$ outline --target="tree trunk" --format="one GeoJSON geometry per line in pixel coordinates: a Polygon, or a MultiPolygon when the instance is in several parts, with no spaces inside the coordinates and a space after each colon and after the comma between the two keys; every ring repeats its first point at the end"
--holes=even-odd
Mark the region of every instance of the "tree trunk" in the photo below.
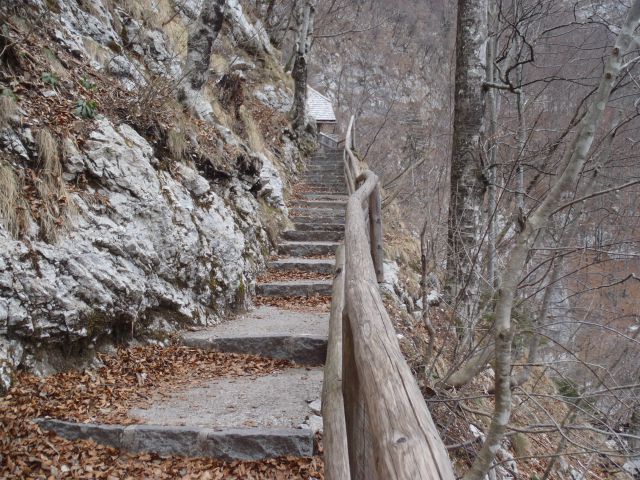
{"type": "Polygon", "coordinates": [[[202,90],[209,76],[210,59],[213,45],[222,27],[226,0],[207,0],[204,4],[200,14],[189,34],[187,44],[187,54],[184,77],[180,91],[181,101],[194,110],[201,118],[206,119],[211,113],[211,106],[202,99],[202,90]]]}
{"type": "MultiPolygon", "coordinates": [[[[497,196],[496,182],[497,178],[496,166],[498,145],[496,140],[497,130],[498,104],[498,92],[491,88],[487,92],[487,104],[488,108],[487,115],[488,122],[487,141],[487,156],[488,162],[487,177],[487,208],[489,224],[488,228],[487,261],[487,287],[490,292],[496,287],[496,270],[497,196]]],[[[492,84],[495,80],[496,69],[494,64],[498,43],[497,35],[493,34],[488,40],[486,50],[486,77],[487,83],[492,84]]],[[[497,6],[492,3],[490,7],[489,15],[492,27],[497,21],[497,6]]]]}
{"type": "Polygon", "coordinates": [[[445,289],[449,299],[459,307],[456,312],[461,337],[467,341],[471,341],[479,285],[478,264],[479,243],[482,221],[482,207],[486,186],[480,154],[480,140],[483,129],[485,104],[483,83],[485,79],[485,52],[487,37],[487,0],[458,0],[456,47],[455,97],[450,183],[450,198],[448,222],[448,237],[447,270],[445,289]]]}
{"type": "Polygon", "coordinates": [[[292,110],[292,123],[295,130],[303,130],[306,126],[306,107],[307,85],[308,66],[309,56],[313,34],[313,29],[316,0],[298,0],[299,4],[296,8],[297,36],[294,62],[292,72],[292,77],[294,81],[294,100],[292,110]]]}

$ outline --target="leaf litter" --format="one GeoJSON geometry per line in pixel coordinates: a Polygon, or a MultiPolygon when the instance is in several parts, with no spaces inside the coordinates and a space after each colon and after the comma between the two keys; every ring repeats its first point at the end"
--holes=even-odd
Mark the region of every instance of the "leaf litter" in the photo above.
{"type": "Polygon", "coordinates": [[[165,387],[179,388],[190,381],[232,376],[263,375],[294,366],[291,362],[246,355],[203,351],[178,345],[162,346],[149,345],[118,349],[114,355],[98,354],[99,368],[68,371],[42,378],[28,373],[18,373],[15,384],[5,397],[0,397],[0,479],[52,479],[67,478],[90,479],[237,479],[324,479],[323,462],[320,456],[308,458],[286,457],[256,462],[223,462],[210,459],[163,456],[147,453],[131,454],[86,440],[69,441],[41,429],[31,421],[37,417],[49,416],[70,421],[130,424],[136,421],[126,416],[131,406],[150,401],[155,390],[165,387]]]}

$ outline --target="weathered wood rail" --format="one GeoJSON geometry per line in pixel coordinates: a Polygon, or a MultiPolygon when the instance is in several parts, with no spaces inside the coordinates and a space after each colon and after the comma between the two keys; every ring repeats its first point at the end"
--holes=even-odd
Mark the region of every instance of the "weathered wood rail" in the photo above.
{"type": "Polygon", "coordinates": [[[379,178],[359,161],[354,152],[353,130],[355,121],[352,116],[344,143],[344,157],[345,177],[350,195],[347,206],[344,244],[337,250],[330,319],[328,351],[325,366],[323,397],[325,475],[328,480],[382,480],[455,479],[452,466],[415,379],[400,350],[395,330],[382,301],[377,285],[383,278],[381,195],[379,178]]]}

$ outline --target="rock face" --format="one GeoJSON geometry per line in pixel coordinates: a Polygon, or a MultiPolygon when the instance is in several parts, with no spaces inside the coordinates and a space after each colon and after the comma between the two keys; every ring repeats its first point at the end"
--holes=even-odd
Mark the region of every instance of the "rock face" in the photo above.
{"type": "Polygon", "coordinates": [[[202,323],[213,323],[231,307],[244,304],[252,288],[255,271],[262,263],[262,247],[266,241],[258,216],[259,207],[256,199],[238,182],[236,191],[223,198],[211,189],[208,181],[186,165],[181,165],[175,175],[155,168],[157,161],[150,145],[128,125],[115,126],[104,118],[97,122],[83,153],[76,155],[73,170],[93,178],[101,187],[73,196],[79,212],[73,216],[70,232],[55,245],[39,241],[26,242],[10,238],[6,231],[0,230],[0,323],[10,337],[52,343],[94,338],[122,325],[148,324],[175,320],[202,323]]]}
{"type": "MultiPolygon", "coordinates": [[[[167,166],[166,152],[126,123],[98,115],[79,143],[67,137],[58,140],[64,158],[62,179],[71,184],[83,183],[70,194],[74,209],[68,225],[55,243],[43,241],[34,220],[22,237],[14,238],[6,228],[0,211],[0,392],[10,385],[12,372],[22,364],[44,373],[57,366],[50,352],[57,351],[57,358],[67,356],[69,351],[89,353],[95,345],[119,336],[163,339],[166,333],[186,324],[214,324],[231,311],[247,306],[255,289],[255,278],[271,249],[262,202],[278,215],[287,215],[284,198],[289,176],[297,171],[300,155],[297,147],[284,133],[275,152],[252,152],[247,142],[230,130],[211,121],[220,139],[219,152],[209,152],[212,163],[226,145],[241,152],[242,162],[224,172],[223,179],[213,178],[201,164],[176,161],[167,166]]],[[[170,38],[171,31],[133,15],[125,6],[94,0],[90,9],[71,0],[33,1],[20,5],[33,13],[50,15],[55,46],[83,62],[132,93],[156,74],[177,82],[181,77],[183,48],[170,38]]],[[[42,125],[38,119],[23,118],[28,125],[0,123],[0,154],[7,154],[7,162],[18,173],[37,164],[37,146],[32,131],[42,125]]],[[[222,43],[241,59],[249,51],[265,56],[274,53],[262,26],[250,23],[238,2],[229,2],[225,18],[234,25],[222,43]]],[[[144,15],[166,16],[174,31],[188,32],[191,19],[198,15],[202,2],[193,0],[169,12],[154,10],[144,15]]],[[[286,87],[259,83],[257,87],[277,92],[286,103],[286,87]]],[[[61,86],[49,88],[52,96],[60,96],[61,86]]],[[[139,7],[146,12],[144,0],[139,7]]]]}

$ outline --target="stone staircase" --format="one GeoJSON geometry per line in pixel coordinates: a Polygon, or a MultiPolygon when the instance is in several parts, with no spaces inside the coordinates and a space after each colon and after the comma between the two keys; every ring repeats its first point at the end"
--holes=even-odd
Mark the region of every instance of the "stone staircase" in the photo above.
{"type": "Polygon", "coordinates": [[[229,460],[258,460],[280,456],[313,456],[315,432],[321,428],[320,401],[323,372],[322,367],[326,355],[329,313],[296,308],[296,297],[330,296],[335,251],[344,234],[344,220],[347,192],[343,177],[342,150],[319,151],[312,157],[302,178],[301,191],[289,206],[294,229],[283,232],[277,249],[278,256],[269,262],[265,280],[257,285],[256,292],[264,305],[278,305],[277,300],[285,301],[288,307],[261,306],[247,314],[219,325],[183,334],[181,340],[184,345],[196,348],[290,360],[301,366],[257,377],[222,378],[158,396],[149,407],[130,410],[129,415],[141,424],[131,426],[80,424],[47,419],[40,425],[70,439],[87,438],[129,451],[147,451],[167,455],[203,456],[229,460]]]}
{"type": "MultiPolygon", "coordinates": [[[[250,382],[246,389],[236,394],[243,396],[246,409],[255,411],[255,405],[260,404],[264,418],[274,418],[274,412],[285,406],[299,416],[285,426],[290,430],[290,442],[283,442],[280,436],[269,451],[269,456],[311,454],[313,450],[313,435],[321,423],[319,407],[322,381],[322,366],[326,354],[329,314],[268,306],[262,306],[240,318],[209,329],[188,333],[183,336],[184,345],[227,352],[248,353],[266,357],[291,360],[306,367],[306,375],[299,375],[299,369],[293,369],[292,374],[285,373],[286,379],[283,384],[282,372],[260,378],[261,389],[255,382],[250,382]],[[304,425],[305,435],[301,436],[300,425],[304,425]]],[[[294,229],[282,232],[276,258],[269,261],[264,281],[258,282],[255,294],[268,300],[277,298],[288,299],[295,305],[293,297],[330,296],[331,290],[335,251],[344,234],[344,218],[347,198],[341,150],[324,150],[313,155],[302,178],[301,191],[288,207],[294,229]],[[279,280],[267,280],[272,276],[279,280]]],[[[250,455],[251,459],[264,458],[265,453],[261,450],[250,455]]],[[[243,418],[240,414],[235,424],[243,424],[243,418]]],[[[237,458],[245,458],[249,452],[245,450],[237,458]]],[[[260,425],[260,434],[270,426],[260,425]]]]}

